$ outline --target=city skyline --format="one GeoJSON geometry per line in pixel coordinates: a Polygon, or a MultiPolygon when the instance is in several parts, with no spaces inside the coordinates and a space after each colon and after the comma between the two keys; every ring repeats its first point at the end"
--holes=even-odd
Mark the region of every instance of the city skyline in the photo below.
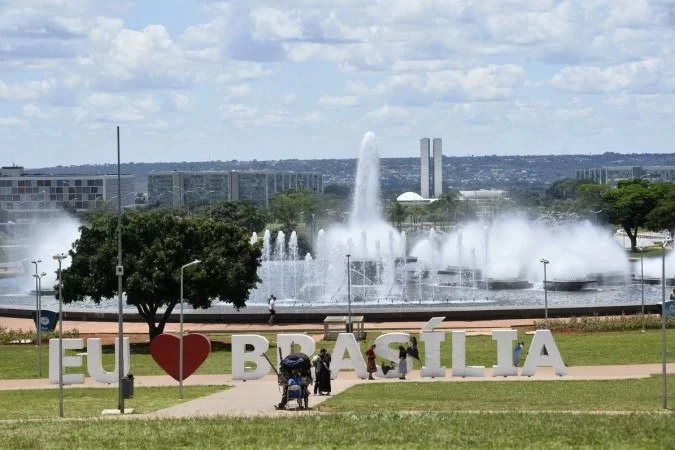
{"type": "Polygon", "coordinates": [[[382,158],[417,156],[420,136],[443,136],[446,156],[491,155],[635,153],[673,153],[675,77],[675,8],[667,1],[489,1],[477,3],[443,0],[373,2],[364,0],[319,0],[224,2],[204,0],[95,2],[88,0],[8,0],[0,3],[0,143],[4,166],[13,163],[29,168],[61,165],[114,163],[116,156],[115,125],[122,127],[122,162],[355,158],[365,131],[377,134],[382,158]]]}

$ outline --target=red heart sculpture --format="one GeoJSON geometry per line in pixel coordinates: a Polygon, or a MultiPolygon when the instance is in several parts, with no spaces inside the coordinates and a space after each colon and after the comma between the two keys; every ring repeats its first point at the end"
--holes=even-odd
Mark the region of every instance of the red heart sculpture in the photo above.
{"type": "MultiPolygon", "coordinates": [[[[180,339],[177,335],[163,333],[156,337],[151,341],[149,349],[152,356],[155,361],[165,372],[176,380],[179,380],[179,359],[180,339]]],[[[196,334],[188,334],[183,336],[183,379],[187,378],[198,369],[201,365],[209,356],[211,349],[211,344],[209,339],[205,335],[194,333],[196,334]]]]}

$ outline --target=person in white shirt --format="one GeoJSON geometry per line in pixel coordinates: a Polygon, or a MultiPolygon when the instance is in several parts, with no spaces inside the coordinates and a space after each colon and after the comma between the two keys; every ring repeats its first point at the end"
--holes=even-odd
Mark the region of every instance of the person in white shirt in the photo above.
{"type": "Polygon", "coordinates": [[[269,325],[272,325],[274,321],[274,317],[276,313],[275,309],[276,297],[272,294],[268,300],[268,307],[270,315],[269,322],[268,320],[269,325]]]}

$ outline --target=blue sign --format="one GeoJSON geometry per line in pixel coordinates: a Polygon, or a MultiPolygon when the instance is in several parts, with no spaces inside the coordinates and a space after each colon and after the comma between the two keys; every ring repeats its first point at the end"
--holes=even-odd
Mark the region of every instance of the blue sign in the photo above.
{"type": "MultiPolygon", "coordinates": [[[[53,311],[47,310],[41,310],[40,325],[40,332],[50,332],[55,330],[56,324],[58,321],[58,313],[53,311]]],[[[33,317],[34,322],[37,314],[33,311],[33,317]]]]}
{"type": "Polygon", "coordinates": [[[664,306],[666,307],[664,309],[665,313],[665,317],[675,317],[675,300],[669,300],[671,301],[666,301],[664,306]]]}

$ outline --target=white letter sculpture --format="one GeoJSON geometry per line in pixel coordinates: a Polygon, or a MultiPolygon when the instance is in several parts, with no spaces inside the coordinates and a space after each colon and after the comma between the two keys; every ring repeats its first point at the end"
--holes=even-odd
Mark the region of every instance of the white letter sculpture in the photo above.
{"type": "MultiPolygon", "coordinates": [[[[315,352],[316,344],[314,340],[311,336],[304,334],[277,334],[277,347],[280,349],[283,356],[288,356],[291,352],[291,343],[293,343],[300,346],[299,352],[304,353],[307,355],[311,355],[315,352]]],[[[277,367],[281,364],[279,353],[277,351],[277,367]]]]}
{"type": "MultiPolygon", "coordinates": [[[[398,366],[399,356],[398,350],[390,349],[390,344],[395,343],[404,344],[410,341],[410,337],[409,333],[393,332],[395,333],[387,333],[379,336],[374,342],[376,346],[375,350],[376,356],[379,356],[387,361],[394,361],[398,366]]],[[[377,367],[377,376],[381,378],[397,378],[400,376],[397,371],[390,371],[385,375],[380,367],[377,367]]],[[[407,372],[410,372],[412,364],[411,358],[407,356],[406,360],[407,372]]]]}
{"type": "Polygon", "coordinates": [[[366,364],[360,350],[360,348],[353,333],[339,333],[336,343],[333,350],[331,366],[331,379],[336,379],[341,369],[354,369],[359,378],[367,378],[367,373],[366,364]],[[344,358],[345,350],[348,357],[344,358]]]}
{"type": "MultiPolygon", "coordinates": [[[[51,339],[49,342],[49,380],[51,384],[59,384],[59,339],[51,339]]],[[[68,350],[73,350],[82,349],[84,345],[83,339],[79,338],[73,339],[62,339],[62,345],[63,351],[68,350]]],[[[62,366],[65,373],[65,367],[82,367],[82,356],[62,356],[62,366]]],[[[64,385],[75,384],[80,384],[84,383],[84,374],[64,374],[62,378],[64,385]]]]}
{"type": "MultiPolygon", "coordinates": [[[[115,368],[113,372],[108,372],[103,369],[102,364],[102,343],[100,338],[91,338],[87,340],[87,367],[90,377],[94,378],[97,382],[110,384],[117,383],[119,378],[118,374],[119,366],[119,338],[115,338],[115,368]]],[[[124,375],[128,375],[130,366],[130,349],[129,338],[123,338],[124,358],[124,375]]]]}
{"type": "Polygon", "coordinates": [[[530,345],[530,349],[521,373],[522,376],[531,376],[535,374],[536,368],[541,366],[554,368],[555,372],[558,376],[563,376],[567,374],[567,369],[556,345],[550,330],[536,330],[534,337],[530,345]],[[545,346],[548,355],[541,354],[545,346]]]}
{"type": "Polygon", "coordinates": [[[517,339],[517,330],[507,329],[509,330],[492,330],[492,339],[496,341],[497,345],[497,365],[493,367],[493,376],[518,376],[518,369],[513,364],[513,359],[511,351],[512,342],[517,339]]]}
{"type": "Polygon", "coordinates": [[[485,366],[466,366],[466,338],[465,331],[452,331],[452,377],[485,377],[485,366]]]}
{"type": "Polygon", "coordinates": [[[270,365],[263,355],[269,348],[269,342],[265,337],[258,335],[232,335],[232,380],[252,380],[259,379],[268,374],[271,369],[270,365]],[[256,367],[254,371],[246,371],[245,363],[247,361],[255,363],[256,367]],[[253,350],[249,352],[246,351],[246,344],[253,346],[253,350]]]}

